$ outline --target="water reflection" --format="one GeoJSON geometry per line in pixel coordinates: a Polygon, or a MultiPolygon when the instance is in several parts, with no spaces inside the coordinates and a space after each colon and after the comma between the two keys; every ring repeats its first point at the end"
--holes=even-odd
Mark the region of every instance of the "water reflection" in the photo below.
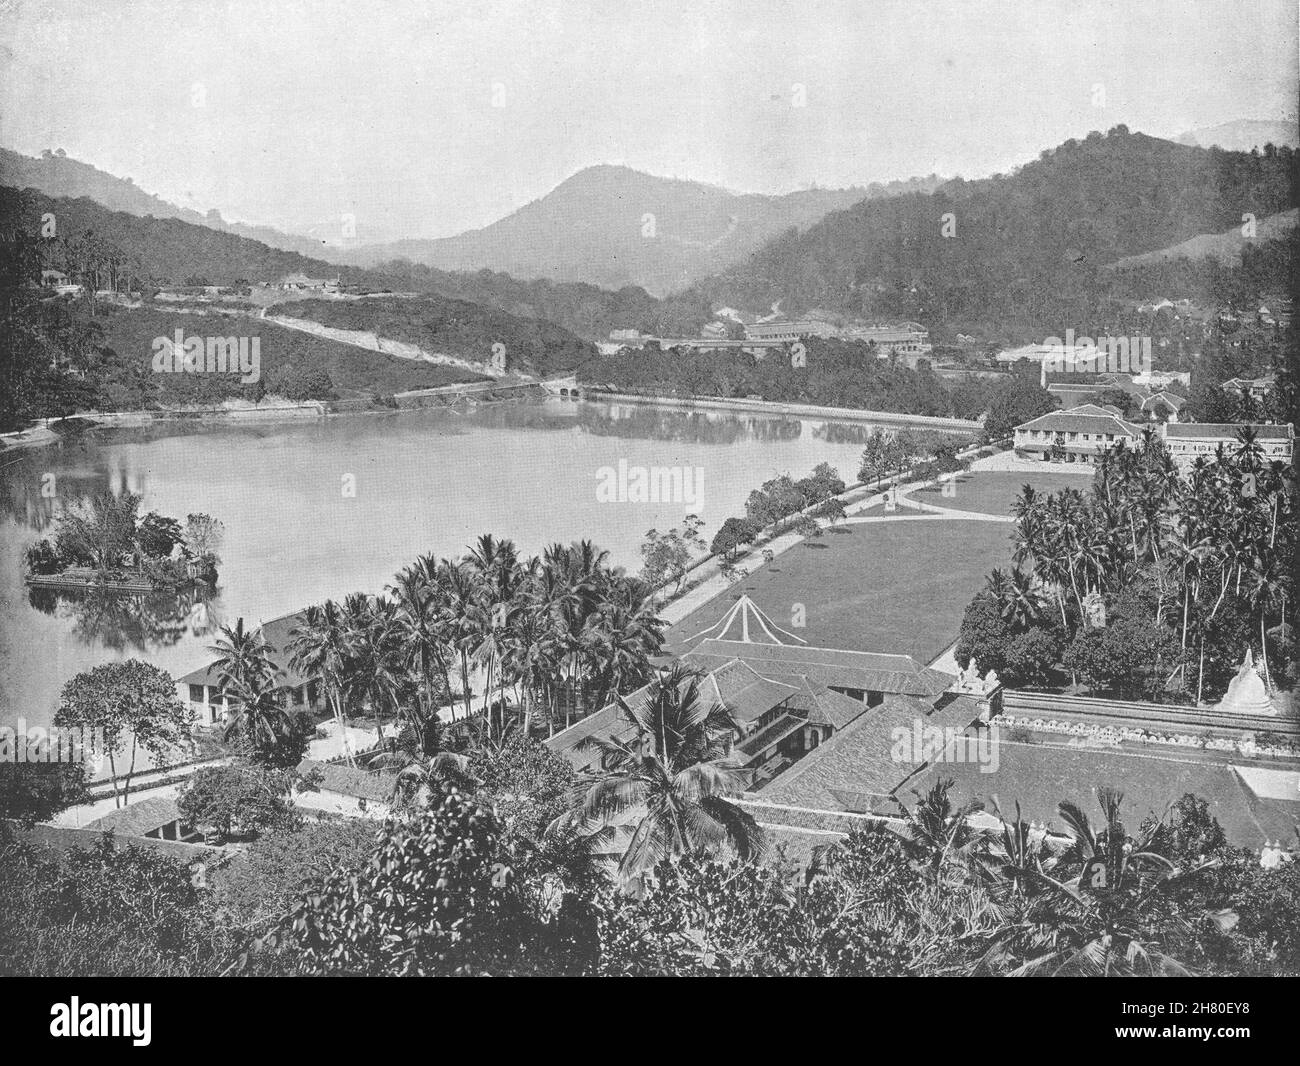
{"type": "Polygon", "coordinates": [[[595,472],[622,459],[647,466],[680,465],[707,469],[707,494],[698,512],[711,533],[730,515],[742,514],[749,491],[781,471],[800,477],[824,460],[848,477],[856,470],[870,424],[843,424],[763,414],[604,403],[546,402],[481,406],[471,410],[380,413],[277,424],[172,424],[144,429],[93,430],[46,448],[0,454],[0,722],[10,713],[38,722],[53,714],[62,685],[77,673],[114,658],[140,657],[179,677],[208,661],[218,625],[243,617],[252,626],[313,603],[361,589],[376,592],[420,552],[453,556],[484,531],[510,537],[531,553],[554,541],[588,537],[610,550],[615,563],[637,569],[645,530],[679,523],[685,508],[674,503],[607,506],[594,496],[595,472]],[[213,514],[227,527],[219,595],[160,591],[144,594],[28,589],[23,580],[23,553],[33,541],[49,536],[62,506],[103,491],[129,490],[145,495],[141,509],[181,518],[191,511],[213,514]],[[344,474],[355,477],[355,495],[340,493],[344,474]]]}
{"type": "Polygon", "coordinates": [[[76,590],[28,588],[28,604],[41,613],[71,622],[69,633],[84,645],[109,649],[119,653],[150,652],[174,645],[187,637],[211,637],[225,622],[219,594],[202,587],[178,592],[162,590],[141,594],[127,594],[100,589],[76,590]]]}

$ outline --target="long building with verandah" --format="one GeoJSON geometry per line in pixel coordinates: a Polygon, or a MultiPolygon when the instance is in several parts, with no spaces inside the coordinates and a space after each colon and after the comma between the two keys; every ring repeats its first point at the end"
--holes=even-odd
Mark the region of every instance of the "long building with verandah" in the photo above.
{"type": "Polygon", "coordinates": [[[1123,419],[1117,408],[1087,403],[1065,410],[1052,411],[1014,428],[1014,449],[1018,457],[1048,460],[1057,454],[1065,462],[1094,463],[1099,454],[1122,440],[1134,443],[1141,439],[1142,427],[1123,419]]]}
{"type": "Polygon", "coordinates": [[[1243,429],[1250,429],[1266,461],[1289,464],[1293,458],[1294,427],[1290,424],[1251,424],[1178,422],[1165,424],[1159,429],[1171,458],[1185,475],[1200,456],[1211,460],[1221,446],[1228,454],[1240,446],[1240,434],[1243,429]]]}

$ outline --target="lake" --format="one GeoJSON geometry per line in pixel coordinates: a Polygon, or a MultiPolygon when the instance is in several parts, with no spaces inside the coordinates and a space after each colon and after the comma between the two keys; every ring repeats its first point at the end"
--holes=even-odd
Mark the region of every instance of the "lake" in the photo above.
{"type": "Polygon", "coordinates": [[[708,540],[728,516],[742,514],[749,491],[780,472],[802,477],[826,460],[852,483],[869,425],[548,399],[541,403],[485,407],[466,413],[422,411],[340,417],[274,426],[209,425],[145,430],[94,430],[55,446],[2,456],[0,481],[0,725],[24,717],[30,726],[49,723],[65,680],[103,662],[138,656],[179,676],[209,661],[216,628],[242,616],[250,626],[333,596],[381,591],[397,571],[424,552],[456,557],[483,532],[514,539],[523,554],[537,554],[550,542],[591,538],[628,570],[640,569],[639,547],[648,529],[667,530],[693,511],[703,519],[708,540]],[[170,596],[74,598],[24,587],[22,559],[26,547],[50,531],[58,506],[104,488],[142,493],[141,514],[152,510],[181,519],[193,512],[211,513],[226,526],[219,587],[205,604],[170,596]],[[686,468],[680,501],[643,501],[634,487],[638,468],[686,468]],[[624,483],[624,492],[598,492],[612,477],[624,483]],[[42,496],[42,484],[52,485],[57,497],[42,496]]]}

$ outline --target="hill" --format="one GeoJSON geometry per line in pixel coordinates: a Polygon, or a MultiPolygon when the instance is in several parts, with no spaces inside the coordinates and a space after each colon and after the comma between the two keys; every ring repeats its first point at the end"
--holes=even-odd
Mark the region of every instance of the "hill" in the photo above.
{"type": "MultiPolygon", "coordinates": [[[[543,280],[521,281],[501,272],[452,273],[409,262],[390,263],[378,270],[339,267],[336,263],[247,234],[248,227],[216,227],[212,219],[179,209],[139,189],[133,183],[67,158],[34,160],[0,149],[0,168],[7,177],[0,185],[31,188],[31,195],[61,201],[57,213],[60,234],[79,234],[88,229],[109,239],[138,265],[138,271],[160,284],[182,284],[187,278],[202,277],[215,284],[272,280],[297,271],[321,278],[341,274],[345,281],[383,290],[428,292],[488,306],[518,317],[546,319],[587,340],[604,339],[613,328],[635,328],[662,335],[694,334],[711,315],[706,301],[664,303],[631,285],[615,292],[585,283],[556,283],[543,280]],[[143,220],[139,226],[106,216],[114,211],[143,220]],[[75,195],[50,194],[44,187],[75,189],[75,195]],[[236,243],[241,236],[264,247],[257,249],[236,243]],[[182,224],[199,228],[197,232],[183,229],[182,224]]],[[[51,208],[46,204],[31,217],[51,208]]]]}
{"type": "Polygon", "coordinates": [[[1106,265],[1240,224],[1244,212],[1265,218],[1296,206],[1297,154],[1287,147],[1258,156],[1185,146],[1128,131],[1121,125],[1105,136],[1093,132],[1084,141],[1071,140],[1010,174],[970,182],[954,179],[932,194],[867,201],[826,217],[805,232],[782,235],[738,265],[694,287],[699,298],[760,312],[779,300],[787,314],[816,307],[854,316],[910,319],[927,323],[940,332],[981,326],[1027,339],[1094,322],[1117,292],[1106,265]]]}
{"type": "MultiPolygon", "coordinates": [[[[289,273],[301,272],[316,277],[335,275],[337,266],[175,219],[149,218],[111,211],[89,199],[52,199],[30,190],[22,192],[0,186],[0,215],[22,234],[39,234],[43,214],[53,214],[57,227],[56,237],[41,246],[43,265],[57,268],[98,289],[117,279],[122,289],[194,283],[227,286],[273,283],[289,273]]],[[[542,373],[556,367],[568,368],[595,352],[568,330],[549,322],[522,318],[496,308],[428,293],[415,300],[323,301],[324,307],[312,312],[311,301],[294,302],[291,314],[305,318],[317,313],[334,325],[382,332],[390,325],[408,332],[393,339],[413,340],[418,335],[435,346],[428,349],[479,361],[489,357],[494,343],[504,344],[515,369],[542,373]]],[[[344,284],[380,291],[401,286],[385,274],[353,268],[342,272],[344,284]]]]}
{"type": "Polygon", "coordinates": [[[684,288],[694,280],[726,268],[786,229],[803,229],[829,213],[866,198],[937,187],[940,179],[934,178],[842,190],[811,189],[778,196],[736,193],[698,182],[658,177],[621,166],[594,166],[578,172],[544,196],[489,226],[453,237],[434,240],[410,240],[358,248],[338,253],[348,262],[371,266],[399,257],[448,271],[493,270],[521,278],[587,282],[613,289],[638,285],[657,297],[684,288]]]}
{"type": "Polygon", "coordinates": [[[89,198],[110,209],[140,216],[175,219],[261,242],[271,247],[308,256],[320,255],[325,249],[324,241],[282,232],[274,228],[225,221],[216,209],[203,213],[177,206],[139,188],[130,177],[121,178],[83,162],[55,153],[48,153],[37,159],[0,147],[0,185],[21,189],[30,188],[52,197],[89,198]]]}

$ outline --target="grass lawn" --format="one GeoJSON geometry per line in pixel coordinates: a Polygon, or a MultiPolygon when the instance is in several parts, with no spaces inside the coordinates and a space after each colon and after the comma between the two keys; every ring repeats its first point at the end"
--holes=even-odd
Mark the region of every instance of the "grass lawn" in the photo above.
{"type": "Polygon", "coordinates": [[[1038,472],[1011,472],[977,471],[962,474],[951,483],[956,488],[953,496],[943,496],[940,486],[930,486],[912,493],[912,498],[919,502],[956,510],[971,511],[987,514],[1010,515],[1013,501],[1020,493],[1025,484],[1031,484],[1037,492],[1044,495],[1066,488],[1074,488],[1086,493],[1091,489],[1091,474],[1075,474],[1052,471],[1038,472]]]}
{"type": "Polygon", "coordinates": [[[925,664],[938,656],[956,637],[964,609],[992,567],[1007,567],[1011,550],[1009,524],[944,520],[848,525],[796,546],[708,602],[669,630],[666,636],[673,652],[688,650],[682,642],[717,622],[743,590],[781,627],[797,634],[814,646],[909,654],[925,664]],[[803,604],[806,628],[794,628],[795,604],[803,604]]]}

